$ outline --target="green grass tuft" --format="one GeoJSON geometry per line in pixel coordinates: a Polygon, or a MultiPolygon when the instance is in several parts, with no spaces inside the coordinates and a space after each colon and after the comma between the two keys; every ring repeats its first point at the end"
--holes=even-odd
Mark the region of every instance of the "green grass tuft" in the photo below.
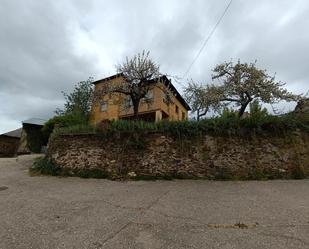
{"type": "Polygon", "coordinates": [[[294,167],[291,172],[291,178],[294,179],[305,179],[306,177],[306,172],[305,168],[301,165],[297,165],[299,166],[294,167]]]}
{"type": "Polygon", "coordinates": [[[62,168],[58,166],[57,166],[53,163],[46,157],[38,157],[40,158],[36,158],[32,166],[29,170],[29,172],[31,176],[45,175],[57,176],[68,177],[75,176],[83,178],[96,178],[100,179],[109,178],[110,176],[108,173],[102,170],[98,169],[72,169],[62,168]]]}
{"type": "Polygon", "coordinates": [[[45,157],[40,157],[36,158],[31,168],[30,169],[30,174],[33,175],[50,175],[55,176],[59,175],[60,171],[60,168],[52,163],[52,162],[45,157]]]}

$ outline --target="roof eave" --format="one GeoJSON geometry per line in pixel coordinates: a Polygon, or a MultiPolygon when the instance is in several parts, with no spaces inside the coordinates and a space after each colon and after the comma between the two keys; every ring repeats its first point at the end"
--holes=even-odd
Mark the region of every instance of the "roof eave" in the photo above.
{"type": "Polygon", "coordinates": [[[116,74],[111,76],[98,80],[97,80],[93,82],[91,83],[95,85],[96,85],[96,84],[111,80],[115,78],[123,76],[123,73],[118,73],[116,74]]]}

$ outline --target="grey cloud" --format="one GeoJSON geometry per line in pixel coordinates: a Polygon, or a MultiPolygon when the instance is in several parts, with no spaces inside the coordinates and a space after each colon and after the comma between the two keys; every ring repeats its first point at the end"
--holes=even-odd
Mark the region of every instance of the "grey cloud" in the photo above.
{"type": "Polygon", "coordinates": [[[291,2],[289,1],[259,1],[255,2],[249,1],[245,1],[241,6],[241,2],[237,2],[232,6],[230,15],[227,16],[226,23],[220,30],[220,35],[225,45],[221,50],[218,58],[229,60],[229,58],[240,59],[244,61],[252,61],[257,60],[259,66],[266,69],[271,73],[277,73],[277,78],[285,82],[290,86],[294,84],[299,84],[299,90],[308,84],[309,77],[307,69],[308,68],[309,40],[309,33],[305,31],[309,24],[309,16],[308,18],[309,5],[304,1],[291,2]],[[237,10],[241,16],[235,19],[233,14],[237,10]]]}
{"type": "Polygon", "coordinates": [[[72,53],[72,48],[69,35],[66,30],[66,26],[65,17],[56,12],[52,4],[47,1],[25,1],[21,3],[16,1],[4,1],[8,4],[1,8],[1,17],[7,21],[1,23],[1,52],[2,58],[0,62],[1,74],[1,90],[6,91],[23,92],[28,91],[27,94],[36,93],[43,95],[45,97],[54,97],[53,90],[58,89],[64,84],[71,84],[70,80],[83,77],[84,72],[91,72],[90,67],[83,58],[79,58],[72,53]],[[19,12],[13,16],[14,12],[19,12]]]}
{"type": "Polygon", "coordinates": [[[84,79],[94,73],[92,64],[95,60],[92,62],[84,58],[74,54],[71,38],[68,29],[71,20],[67,20],[65,13],[59,11],[52,1],[9,1],[5,0],[1,2],[0,11],[1,19],[6,21],[0,21],[0,52],[1,56],[0,61],[0,92],[2,97],[0,101],[1,106],[0,115],[16,121],[28,118],[32,116],[45,117],[50,117],[56,108],[62,101],[62,96],[61,91],[72,89],[74,83],[84,79]]]}

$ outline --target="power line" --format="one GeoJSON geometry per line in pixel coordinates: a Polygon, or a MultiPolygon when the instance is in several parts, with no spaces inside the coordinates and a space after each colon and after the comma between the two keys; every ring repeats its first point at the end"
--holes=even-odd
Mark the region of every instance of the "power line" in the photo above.
{"type": "Polygon", "coordinates": [[[202,45],[202,46],[193,60],[184,74],[182,78],[184,78],[188,73],[191,69],[193,65],[196,61],[205,47],[208,42],[220,23],[223,18],[228,10],[233,0],[230,0],[230,1],[224,10],[222,14],[217,22],[207,37],[202,45]]]}

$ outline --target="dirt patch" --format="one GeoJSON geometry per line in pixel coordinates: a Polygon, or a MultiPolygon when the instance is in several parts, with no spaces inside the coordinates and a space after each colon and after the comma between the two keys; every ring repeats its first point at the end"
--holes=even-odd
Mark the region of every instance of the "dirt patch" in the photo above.
{"type": "Polygon", "coordinates": [[[6,186],[0,186],[0,191],[3,191],[8,189],[8,187],[6,186]]]}

